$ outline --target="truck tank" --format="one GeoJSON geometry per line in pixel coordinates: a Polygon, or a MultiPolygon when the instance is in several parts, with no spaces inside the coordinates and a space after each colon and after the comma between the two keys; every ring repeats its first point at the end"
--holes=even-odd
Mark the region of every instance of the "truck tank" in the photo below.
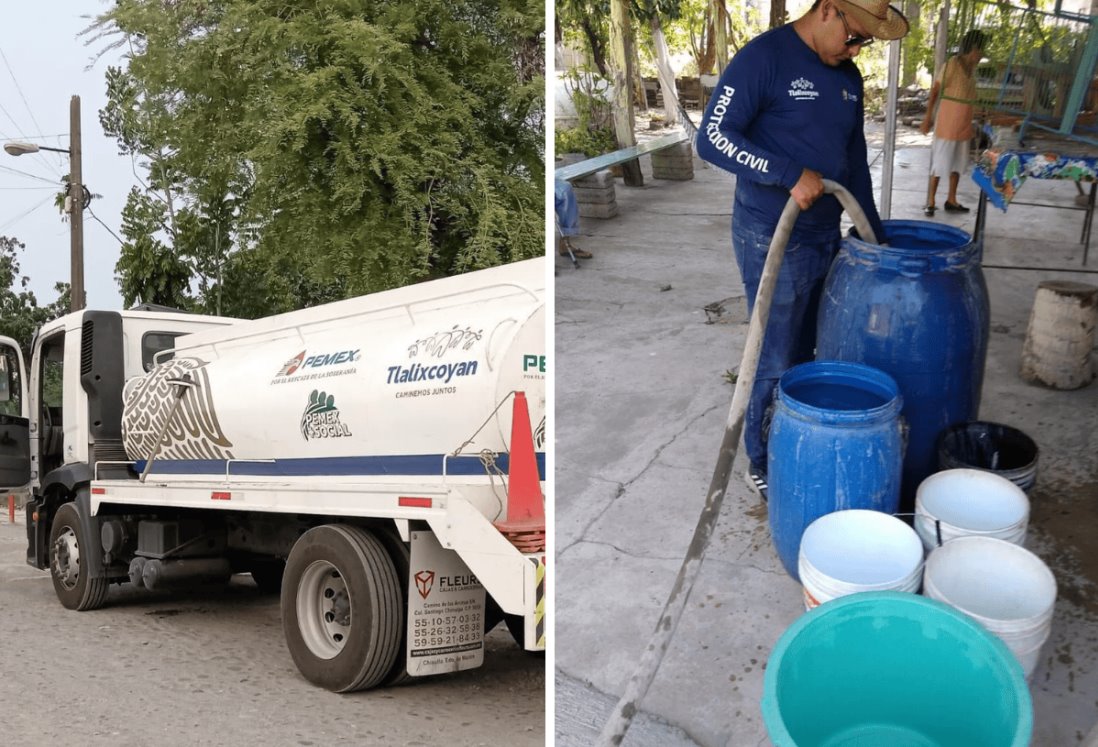
{"type": "Polygon", "coordinates": [[[511,392],[526,391],[540,474],[544,481],[545,405],[545,261],[535,259],[184,336],[178,339],[173,357],[146,375],[129,380],[124,391],[123,434],[126,455],[159,484],[240,477],[255,481],[320,483],[326,481],[464,486],[463,492],[491,519],[505,514],[498,475],[507,472],[512,413],[511,392]]]}

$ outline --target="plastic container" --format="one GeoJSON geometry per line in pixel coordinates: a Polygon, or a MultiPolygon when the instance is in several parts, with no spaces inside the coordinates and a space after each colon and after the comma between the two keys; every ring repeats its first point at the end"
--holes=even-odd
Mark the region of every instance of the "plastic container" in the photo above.
{"type": "Polygon", "coordinates": [[[800,617],[782,635],[770,655],[765,673],[762,715],[770,738],[775,747],[833,747],[865,745],[956,747],[1023,747],[1030,744],[1033,723],[1032,702],[1021,668],[1004,645],[973,620],[947,606],[919,596],[894,592],[867,592],[831,601],[800,617]]]}
{"type": "Polygon", "coordinates": [[[937,437],[947,426],[975,419],[979,407],[988,340],[989,308],[987,289],[978,259],[978,247],[967,232],[943,224],[924,221],[884,220],[886,247],[846,237],[825,283],[818,319],[817,356],[818,360],[843,360],[863,363],[884,371],[896,380],[904,401],[903,415],[910,428],[903,470],[902,511],[912,512],[917,485],[937,468],[937,437]]]}
{"type": "Polygon", "coordinates": [[[769,522],[773,541],[787,573],[799,580],[798,557],[803,531],[814,520],[835,510],[859,508],[895,513],[898,503],[903,438],[898,415],[903,404],[895,382],[888,375],[864,365],[844,362],[811,362],[791,368],[780,378],[768,443],[769,522]]]}
{"type": "Polygon", "coordinates": [[[1039,449],[1033,439],[1018,429],[998,423],[983,421],[974,421],[956,425],[946,429],[940,434],[937,447],[939,468],[947,469],[964,467],[989,471],[1009,480],[1028,493],[1036,483],[1039,449]]]}
{"type": "Polygon", "coordinates": [[[987,536],[1022,545],[1026,536],[1030,511],[1030,503],[1024,491],[1014,483],[993,473],[972,469],[950,469],[930,475],[919,487],[916,496],[914,527],[928,552],[943,543],[961,536],[987,536]]]}
{"type": "Polygon", "coordinates": [[[1006,643],[1022,665],[1027,679],[1031,676],[1038,661],[1041,648],[1050,634],[1056,596],[1056,582],[1052,573],[1042,560],[1028,550],[1000,539],[969,536],[952,540],[929,554],[924,573],[924,595],[948,604],[969,615],[1006,643]]]}
{"type": "Polygon", "coordinates": [[[922,544],[914,530],[898,518],[877,511],[861,510],[844,510],[825,515],[814,521],[804,532],[801,543],[798,564],[799,575],[804,591],[806,610],[836,598],[859,592],[892,590],[917,594],[921,585],[924,553],[922,544]]]}

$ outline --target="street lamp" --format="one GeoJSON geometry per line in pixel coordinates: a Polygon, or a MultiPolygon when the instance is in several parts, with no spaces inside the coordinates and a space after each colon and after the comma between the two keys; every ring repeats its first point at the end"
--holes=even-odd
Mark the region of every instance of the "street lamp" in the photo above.
{"type": "Polygon", "coordinates": [[[80,311],[85,305],[83,254],[83,215],[85,190],[82,180],[82,162],[80,112],[80,97],[75,95],[70,100],[70,149],[56,148],[18,141],[7,142],[3,148],[9,155],[18,156],[44,151],[65,153],[69,155],[70,169],[68,192],[68,211],[70,215],[71,254],[71,267],[70,290],[71,311],[80,311]]]}

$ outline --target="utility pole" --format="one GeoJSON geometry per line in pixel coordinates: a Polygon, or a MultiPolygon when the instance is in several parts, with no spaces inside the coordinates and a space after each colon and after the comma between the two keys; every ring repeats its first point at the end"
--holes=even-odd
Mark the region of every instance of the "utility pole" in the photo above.
{"type": "Polygon", "coordinates": [[[70,147],[69,204],[71,239],[71,268],[70,289],[71,311],[79,311],[85,307],[83,250],[83,215],[85,191],[82,178],[80,96],[72,95],[70,103],[70,147]]]}

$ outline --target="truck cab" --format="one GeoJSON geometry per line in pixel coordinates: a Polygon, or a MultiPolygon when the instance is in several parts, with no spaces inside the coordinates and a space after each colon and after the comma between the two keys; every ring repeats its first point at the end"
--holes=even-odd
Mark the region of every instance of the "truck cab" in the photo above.
{"type": "Polygon", "coordinates": [[[50,522],[33,520],[37,515],[50,515],[58,503],[68,500],[80,486],[89,483],[95,473],[127,459],[121,440],[122,393],[125,380],[149,372],[157,361],[170,357],[176,338],[214,326],[233,324],[239,320],[178,312],[81,310],[59,318],[41,327],[32,341],[28,369],[19,343],[9,338],[0,338],[0,483],[8,491],[28,490],[31,499],[26,502],[29,564],[41,569],[48,567],[47,539],[50,522]]]}

